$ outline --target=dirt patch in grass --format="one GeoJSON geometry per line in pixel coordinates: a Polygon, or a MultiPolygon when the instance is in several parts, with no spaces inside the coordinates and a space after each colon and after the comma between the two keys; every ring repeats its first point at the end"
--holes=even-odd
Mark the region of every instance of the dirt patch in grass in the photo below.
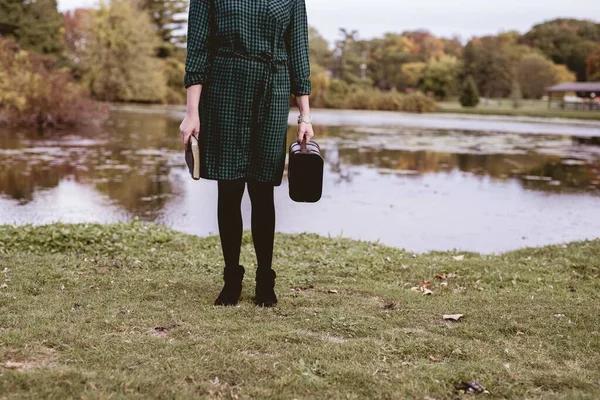
{"type": "Polygon", "coordinates": [[[11,357],[11,350],[4,350],[4,357],[5,361],[0,362],[0,369],[22,372],[26,372],[37,369],[46,368],[52,368],[56,366],[57,357],[57,353],[54,349],[48,348],[41,348],[34,351],[26,351],[30,354],[26,357],[19,355],[20,351],[12,351],[13,355],[11,357]]]}

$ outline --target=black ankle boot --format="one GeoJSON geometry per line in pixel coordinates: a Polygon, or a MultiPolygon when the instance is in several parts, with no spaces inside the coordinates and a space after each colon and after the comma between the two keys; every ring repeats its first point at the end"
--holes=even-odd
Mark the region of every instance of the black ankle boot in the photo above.
{"type": "Polygon", "coordinates": [[[278,300],[274,291],[274,289],[276,274],[274,270],[270,269],[265,271],[257,271],[256,279],[255,300],[256,305],[263,307],[272,307],[276,305],[278,300]]]}
{"type": "Polygon", "coordinates": [[[236,305],[239,301],[242,289],[242,282],[245,270],[240,264],[237,268],[225,267],[223,275],[224,281],[224,286],[214,304],[223,306],[236,305]]]}

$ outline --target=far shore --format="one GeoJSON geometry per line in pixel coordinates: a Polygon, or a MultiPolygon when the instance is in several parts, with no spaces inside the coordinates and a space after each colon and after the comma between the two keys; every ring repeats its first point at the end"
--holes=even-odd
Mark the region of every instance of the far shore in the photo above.
{"type": "MultiPolygon", "coordinates": [[[[440,108],[437,112],[420,114],[396,111],[344,109],[318,108],[311,108],[311,113],[315,115],[325,113],[334,113],[360,115],[366,114],[387,116],[391,115],[428,117],[435,116],[435,118],[506,121],[578,125],[582,125],[600,127],[600,112],[590,111],[574,111],[535,109],[517,109],[488,107],[484,108],[464,108],[456,107],[450,103],[441,103],[440,108]]],[[[111,109],[121,111],[146,112],[185,113],[186,109],[185,105],[177,104],[152,104],[130,103],[110,103],[111,109]]],[[[295,120],[296,110],[292,107],[290,111],[290,121],[295,120]]],[[[329,125],[325,120],[324,124],[329,125]]]]}
{"type": "MultiPolygon", "coordinates": [[[[517,115],[489,115],[461,113],[448,111],[444,112],[422,114],[391,111],[365,110],[331,109],[321,109],[313,108],[311,112],[314,118],[316,126],[345,126],[378,127],[397,126],[415,128],[485,132],[507,132],[521,134],[568,135],[582,137],[600,137],[600,120],[595,120],[517,115]]],[[[111,109],[115,111],[139,113],[164,114],[174,119],[183,119],[185,115],[185,105],[166,105],[126,103],[110,103],[111,109]]],[[[291,107],[288,122],[292,126],[295,122],[297,111],[291,107]]],[[[596,114],[600,117],[600,113],[589,113],[596,114]]]]}

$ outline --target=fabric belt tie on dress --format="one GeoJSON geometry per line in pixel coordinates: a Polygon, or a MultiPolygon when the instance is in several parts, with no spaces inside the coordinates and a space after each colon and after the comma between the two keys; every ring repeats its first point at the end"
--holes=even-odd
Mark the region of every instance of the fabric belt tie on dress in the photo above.
{"type": "Polygon", "coordinates": [[[269,73],[267,78],[266,91],[267,97],[265,101],[264,115],[262,115],[264,122],[264,118],[268,117],[271,103],[271,97],[273,82],[273,76],[278,70],[278,65],[283,65],[287,66],[288,60],[287,58],[274,58],[272,52],[264,51],[257,55],[253,54],[247,54],[225,48],[220,48],[216,51],[218,55],[241,58],[266,63],[269,67],[269,73]]]}

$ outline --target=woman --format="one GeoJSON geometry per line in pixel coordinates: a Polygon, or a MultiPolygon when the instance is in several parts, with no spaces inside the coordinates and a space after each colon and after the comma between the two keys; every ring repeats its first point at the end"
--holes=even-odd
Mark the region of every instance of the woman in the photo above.
{"type": "Polygon", "coordinates": [[[235,305],[239,301],[245,269],[239,263],[242,232],[241,200],[247,183],[252,206],[251,229],[257,260],[255,303],[266,308],[278,303],[274,289],[276,274],[272,267],[272,261],[275,225],[274,187],[281,184],[287,147],[286,138],[290,94],[294,95],[295,103],[299,109],[297,139],[309,141],[314,135],[310,119],[308,96],[311,92],[307,18],[304,0],[190,0],[184,85],[187,90],[187,115],[179,127],[184,145],[194,133],[198,138],[201,156],[200,177],[218,181],[218,195],[217,216],[225,266],[223,274],[224,286],[216,300],[215,305],[235,305]]]}

